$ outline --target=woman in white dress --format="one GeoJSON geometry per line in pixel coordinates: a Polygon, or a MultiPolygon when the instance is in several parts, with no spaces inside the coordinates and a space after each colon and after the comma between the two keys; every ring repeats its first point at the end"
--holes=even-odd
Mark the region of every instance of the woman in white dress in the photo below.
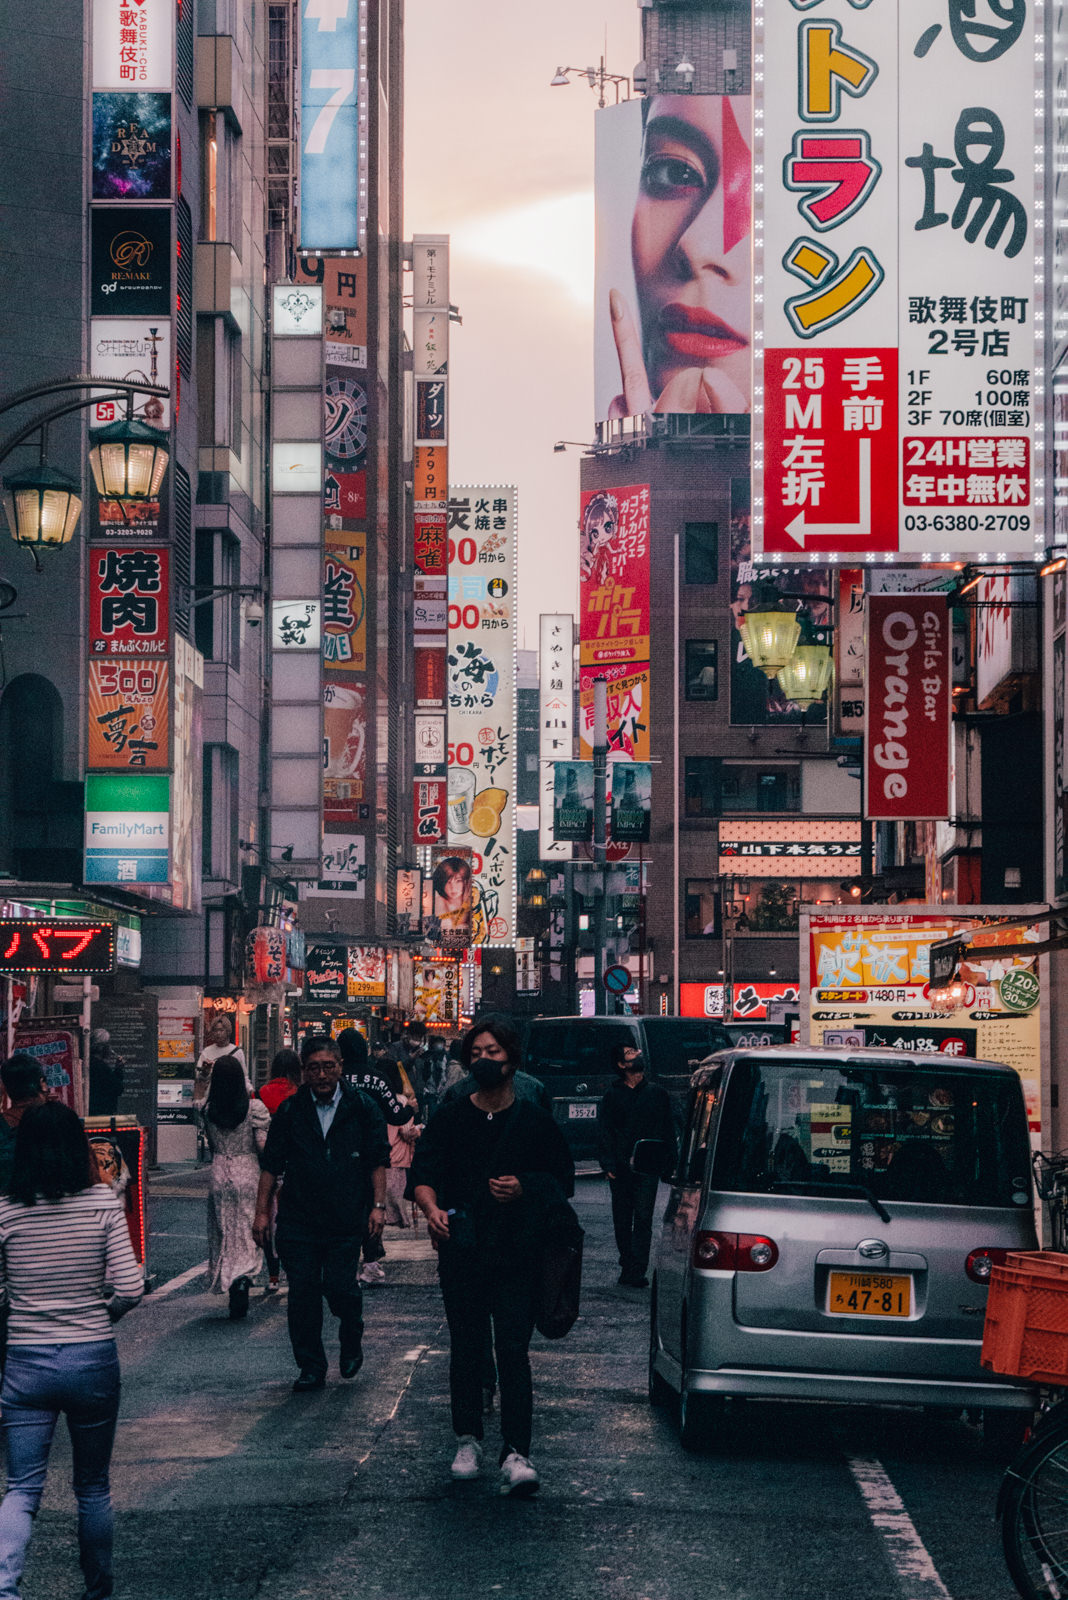
{"type": "Polygon", "coordinates": [[[265,1144],[271,1117],[265,1104],[249,1096],[243,1064],[233,1056],[223,1056],[214,1061],[204,1115],[204,1124],[212,1159],[208,1209],[209,1287],[214,1293],[228,1293],[230,1320],[239,1320],[247,1315],[251,1283],[263,1266],[262,1252],[253,1239],[252,1229],[260,1171],[259,1156],[265,1144]]]}

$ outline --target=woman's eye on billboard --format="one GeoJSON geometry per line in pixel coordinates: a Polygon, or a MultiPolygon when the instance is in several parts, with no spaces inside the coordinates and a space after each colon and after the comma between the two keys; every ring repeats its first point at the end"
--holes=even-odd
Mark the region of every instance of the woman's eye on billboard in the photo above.
{"type": "Polygon", "coordinates": [[[599,114],[597,180],[597,409],[599,421],[647,412],[746,413],[751,407],[751,153],[748,141],[750,99],[676,94],[628,103],[599,114]]]}

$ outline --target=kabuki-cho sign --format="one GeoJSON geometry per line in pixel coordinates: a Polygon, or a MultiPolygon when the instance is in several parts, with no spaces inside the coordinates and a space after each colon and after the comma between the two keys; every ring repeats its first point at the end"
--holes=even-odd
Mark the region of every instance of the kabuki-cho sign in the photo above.
{"type": "Polygon", "coordinates": [[[1031,553],[1040,545],[1031,488],[1041,469],[1041,337],[1042,183],[1043,95],[1035,64],[1035,10],[1020,0],[892,0],[868,7],[863,0],[795,0],[773,11],[761,0],[754,7],[755,200],[756,302],[754,413],[754,547],[765,553],[866,556],[1031,553]]]}

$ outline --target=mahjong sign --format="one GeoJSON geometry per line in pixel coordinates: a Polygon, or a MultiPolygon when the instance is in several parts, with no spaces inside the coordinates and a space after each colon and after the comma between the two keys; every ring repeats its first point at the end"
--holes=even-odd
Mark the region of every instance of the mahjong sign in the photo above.
{"type": "Polygon", "coordinates": [[[754,15],[755,334],[753,547],[767,554],[932,559],[959,553],[994,559],[1040,551],[1044,540],[1032,492],[1041,475],[1043,96],[1035,49],[1043,29],[1042,0],[755,0],[754,15]]]}

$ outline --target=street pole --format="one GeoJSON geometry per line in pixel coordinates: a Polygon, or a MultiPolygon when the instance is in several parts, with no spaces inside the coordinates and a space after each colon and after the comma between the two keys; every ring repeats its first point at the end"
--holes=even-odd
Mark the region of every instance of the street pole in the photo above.
{"type": "Polygon", "coordinates": [[[593,798],[594,814],[593,841],[594,865],[594,979],[596,1015],[607,1015],[607,993],[602,982],[605,968],[606,920],[606,783],[607,761],[607,682],[602,676],[594,679],[593,762],[594,788],[593,798]]]}

